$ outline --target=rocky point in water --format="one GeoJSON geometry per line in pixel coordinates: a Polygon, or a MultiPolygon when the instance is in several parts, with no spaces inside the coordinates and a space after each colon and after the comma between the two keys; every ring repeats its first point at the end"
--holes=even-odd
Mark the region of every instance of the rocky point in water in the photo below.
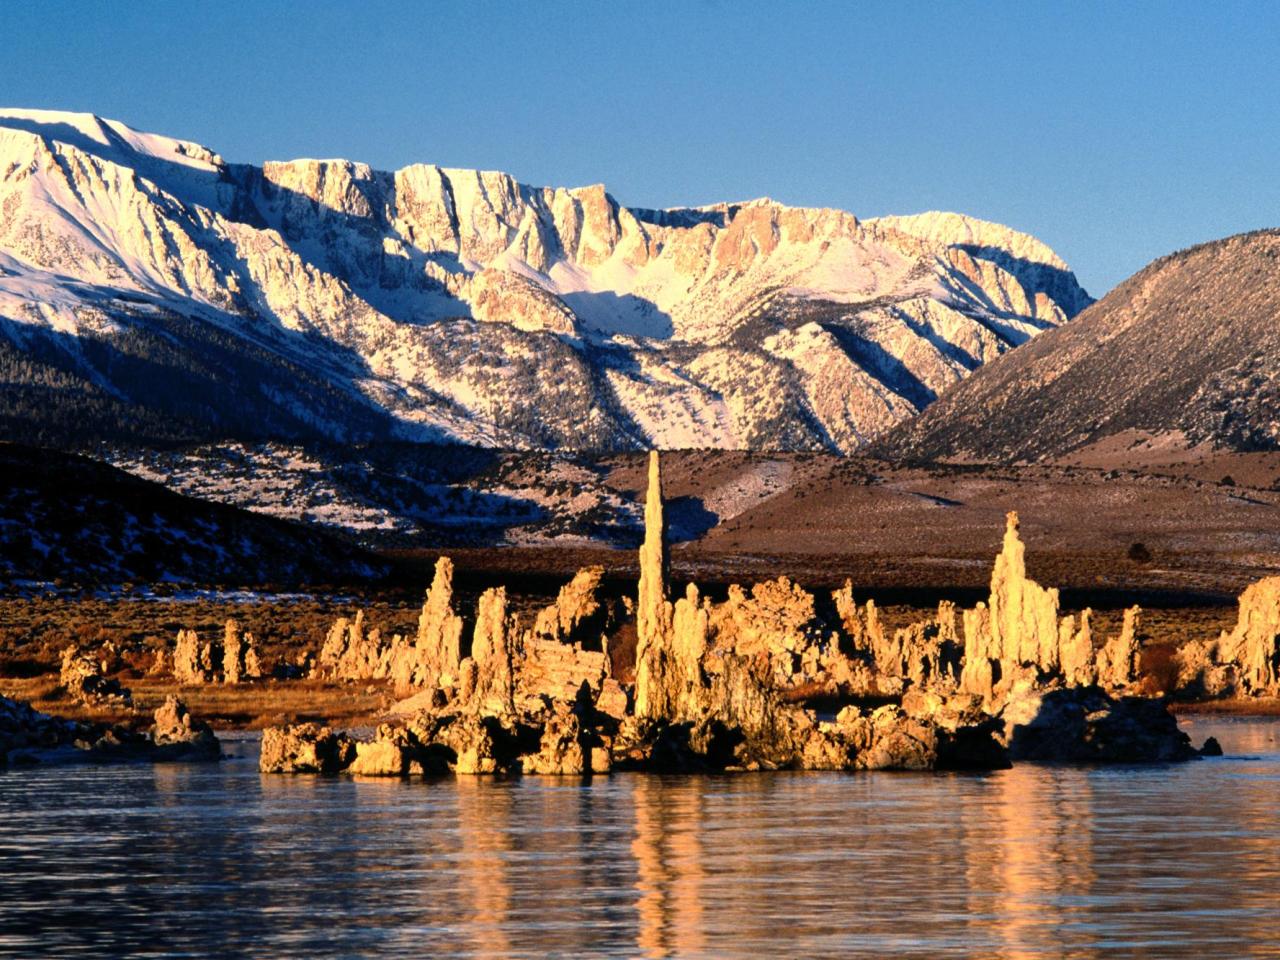
{"type": "Polygon", "coordinates": [[[726,601],[715,604],[692,584],[672,603],[659,457],[651,456],[637,602],[634,684],[614,679],[605,639],[612,616],[599,595],[600,571],[582,570],[528,629],[510,612],[504,587],[484,591],[467,635],[452,605],[450,563],[440,560],[415,641],[372,642],[359,617],[336,628],[320,662],[358,677],[394,673],[419,690],[396,710],[405,719],[381,725],[367,741],[311,723],[266,730],[260,766],[267,772],[348,772],[365,775],[538,773],[581,775],[621,769],[677,770],[998,768],[1018,760],[1131,762],[1187,760],[1197,755],[1161,700],[1137,695],[1137,610],[1128,612],[1121,636],[1096,650],[1087,610],[1077,619],[1059,613],[1058,593],[1027,578],[1017,516],[1011,513],[986,602],[963,612],[944,602],[934,619],[887,634],[871,601],[860,609],[849,585],[834,595],[835,620],[821,614],[813,596],[784,578],[730,591],[726,601]]]}
{"type": "Polygon", "coordinates": [[[28,704],[0,696],[0,767],[41,763],[143,761],[161,762],[218,760],[221,755],[219,743],[209,726],[193,718],[183,703],[172,696],[154,713],[152,728],[146,732],[134,731],[123,726],[83,722],[41,713],[28,704]]]}

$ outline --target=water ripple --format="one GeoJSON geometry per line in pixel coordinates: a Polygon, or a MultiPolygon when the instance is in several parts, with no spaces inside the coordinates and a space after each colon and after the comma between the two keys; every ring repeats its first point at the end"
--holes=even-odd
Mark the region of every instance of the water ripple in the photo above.
{"type": "Polygon", "coordinates": [[[1280,901],[1280,760],[1273,721],[1199,722],[1195,736],[1217,735],[1230,756],[1183,766],[1115,770],[1025,766],[992,774],[891,775],[771,774],[712,777],[621,775],[585,782],[572,779],[381,781],[259,775],[252,742],[235,742],[235,758],[216,766],[33,768],[0,774],[0,955],[20,957],[339,957],[386,953],[445,957],[686,957],[845,956],[920,957],[1280,956],[1274,928],[1280,901]]]}

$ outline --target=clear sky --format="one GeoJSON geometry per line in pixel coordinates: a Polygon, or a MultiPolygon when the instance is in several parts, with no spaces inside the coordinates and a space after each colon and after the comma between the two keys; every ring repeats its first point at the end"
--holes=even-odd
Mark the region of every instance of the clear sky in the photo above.
{"type": "Polygon", "coordinates": [[[669,207],[767,195],[792,204],[842,207],[862,216],[946,208],[1005,223],[1043,238],[1067,260],[1097,296],[1156,256],[1193,243],[1280,222],[1280,3],[1191,2],[927,3],[584,2],[580,3],[275,2],[139,3],[44,1],[4,6],[0,98],[9,105],[90,111],[148,130],[201,141],[232,161],[342,156],[389,169],[417,161],[509,171],[525,182],[571,186],[604,181],[620,203],[669,207]]]}

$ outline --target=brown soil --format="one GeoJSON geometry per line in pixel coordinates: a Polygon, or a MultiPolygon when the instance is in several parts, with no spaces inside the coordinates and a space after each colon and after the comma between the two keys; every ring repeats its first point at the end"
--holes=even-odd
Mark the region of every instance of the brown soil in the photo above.
{"type": "MultiPolygon", "coordinates": [[[[1135,600],[1167,606],[1230,602],[1249,582],[1280,571],[1280,455],[1126,450],[1099,451],[1080,464],[1004,467],[966,465],[902,468],[864,457],[843,458],[824,454],[677,450],[663,454],[664,487],[674,528],[690,540],[673,546],[674,573],[709,585],[786,575],[816,586],[835,586],[850,577],[858,588],[888,597],[925,602],[939,596],[980,597],[1000,544],[1006,511],[1019,511],[1031,576],[1060,588],[1070,605],[1119,606],[1135,600]],[[762,472],[778,476],[772,487],[749,483],[762,472]]],[[[619,578],[636,575],[633,543],[614,546],[561,546],[450,550],[464,570],[493,576],[566,577],[585,562],[601,563],[619,578]]],[[[640,500],[646,478],[642,454],[613,454],[593,458],[605,486],[624,498],[640,500]]],[[[409,580],[420,580],[436,549],[395,552],[409,580]]]]}

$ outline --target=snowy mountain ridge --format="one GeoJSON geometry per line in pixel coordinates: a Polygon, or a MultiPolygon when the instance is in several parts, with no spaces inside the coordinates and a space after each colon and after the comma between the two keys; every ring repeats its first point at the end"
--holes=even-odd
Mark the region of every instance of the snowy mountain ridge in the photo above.
{"type": "Polygon", "coordinates": [[[981,364],[1073,316],[1091,302],[1061,259],[1035,237],[948,212],[862,220],[841,210],[788,207],[767,199],[664,211],[622,206],[599,185],[571,189],[527,186],[504,173],[415,164],[390,173],[344,159],[231,164],[201,145],[143,132],[89,114],[0,109],[0,368],[7,370],[3,431],[125,436],[136,440],[259,438],[460,442],[506,447],[856,449],[918,411],[981,364]],[[73,416],[55,405],[68,395],[79,398],[73,416]]]}

